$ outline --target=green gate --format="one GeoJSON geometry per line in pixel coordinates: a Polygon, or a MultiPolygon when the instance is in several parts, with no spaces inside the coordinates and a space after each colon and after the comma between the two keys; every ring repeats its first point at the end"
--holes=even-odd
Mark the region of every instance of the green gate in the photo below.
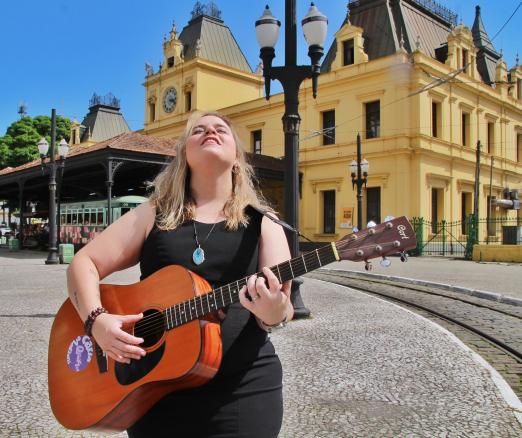
{"type": "Polygon", "coordinates": [[[416,234],[417,246],[411,254],[420,255],[471,258],[474,244],[522,244],[522,218],[496,217],[489,220],[480,218],[477,222],[471,214],[465,221],[444,221],[434,223],[423,218],[413,218],[411,222],[416,234]]]}
{"type": "Polygon", "coordinates": [[[465,257],[467,240],[467,232],[469,228],[469,223],[460,221],[449,221],[433,222],[420,218],[413,218],[411,222],[416,234],[417,242],[417,247],[413,253],[416,255],[423,255],[453,257],[465,257]]]}

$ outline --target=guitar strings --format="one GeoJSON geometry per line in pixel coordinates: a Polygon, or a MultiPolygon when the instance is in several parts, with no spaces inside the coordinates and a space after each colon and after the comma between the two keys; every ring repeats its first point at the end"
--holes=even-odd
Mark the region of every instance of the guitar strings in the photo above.
{"type": "MultiPolygon", "coordinates": [[[[168,324],[168,318],[166,314],[170,309],[171,315],[171,319],[175,319],[176,322],[171,329],[195,320],[199,317],[212,312],[209,301],[212,294],[215,301],[218,292],[222,295],[220,301],[224,302],[224,294],[223,289],[227,289],[228,285],[215,289],[205,294],[196,296],[193,298],[177,304],[171,307],[145,317],[134,326],[141,336],[163,332],[168,324]],[[206,298],[206,306],[209,311],[203,311],[204,301],[206,298]],[[202,309],[203,315],[198,315],[198,305],[202,309]],[[186,306],[189,305],[189,310],[190,316],[187,315],[186,306]],[[192,311],[196,312],[196,318],[193,317],[192,311]],[[180,323],[177,322],[179,316],[180,323]],[[181,310],[183,306],[183,314],[181,310]]],[[[331,247],[326,245],[316,250],[302,254],[301,256],[287,261],[279,265],[278,273],[285,278],[290,274],[291,278],[309,271],[306,267],[311,261],[315,262],[318,256],[317,251],[331,247]],[[301,264],[302,259],[304,262],[304,272],[300,272],[303,268],[294,264],[298,263],[301,264]],[[294,275],[296,270],[300,274],[294,275]]],[[[341,241],[336,244],[338,249],[342,251],[349,247],[356,242],[358,243],[370,234],[367,232],[360,232],[357,239],[353,239],[341,241]]],[[[359,245],[352,250],[362,250],[374,247],[374,244],[368,244],[363,246],[359,245]]],[[[235,282],[238,286],[242,287],[246,283],[247,277],[235,282]]],[[[238,294],[238,289],[235,288],[228,293],[238,294]]],[[[381,246],[391,245],[393,242],[381,243],[381,246]]],[[[233,300],[218,308],[222,308],[236,300],[233,300]]],[[[270,269],[275,273],[275,266],[270,269]]],[[[385,231],[384,227],[381,231],[385,231]]]]}
{"type": "MultiPolygon", "coordinates": [[[[227,297],[227,302],[217,308],[223,307],[235,301],[233,298],[229,303],[226,291],[228,289],[228,285],[224,285],[207,293],[208,294],[199,295],[191,299],[161,311],[161,318],[167,318],[165,313],[171,309],[173,309],[171,317],[173,316],[176,320],[185,318],[185,322],[189,322],[187,314],[190,313],[190,320],[193,320],[192,310],[198,313],[197,307],[201,308],[206,307],[209,311],[202,314],[213,312],[209,303],[210,296],[211,294],[216,301],[216,295],[219,294],[223,297],[219,300],[224,302],[224,297],[227,297]],[[189,312],[186,311],[187,304],[189,307],[189,312]],[[180,309],[183,309],[184,314],[181,314],[180,309]],[[190,304],[191,300],[193,305],[190,304]]],[[[140,332],[144,332],[145,328],[163,329],[165,325],[163,320],[157,321],[160,316],[158,313],[146,317],[136,324],[140,324],[140,332]],[[153,328],[147,322],[154,324],[153,328]]],[[[304,254],[296,260],[289,260],[281,265],[285,265],[290,263],[294,266],[297,261],[298,263],[303,256],[308,260],[310,266],[310,261],[316,259],[315,251],[304,254]]],[[[298,269],[284,268],[279,268],[279,273],[287,275],[297,271],[304,274],[298,269]]],[[[245,285],[248,277],[242,279],[235,282],[240,288],[245,285]]],[[[235,285],[228,294],[233,293],[235,296],[238,292],[238,289],[235,285]]],[[[271,267],[272,271],[275,272],[276,267],[271,267]]],[[[258,275],[262,275],[260,272],[258,275]]]]}
{"type": "MultiPolygon", "coordinates": [[[[176,322],[172,328],[182,325],[194,320],[199,316],[202,316],[213,311],[204,312],[205,300],[207,309],[210,309],[210,294],[215,300],[215,295],[219,292],[223,293],[222,289],[226,288],[226,286],[222,287],[211,291],[209,293],[197,296],[190,300],[178,304],[171,308],[178,308],[178,310],[174,310],[175,314],[171,314],[171,320],[176,322]],[[197,307],[202,308],[202,315],[198,315],[197,307]],[[192,313],[192,309],[197,314],[195,319],[192,313]],[[194,303],[194,307],[190,308],[190,301],[194,303]],[[186,305],[189,305],[189,312],[186,312],[186,305]],[[184,315],[180,310],[183,306],[184,315]],[[178,324],[178,315],[180,322],[178,324]],[[190,317],[186,315],[190,313],[190,317]],[[186,320],[183,322],[183,317],[186,320]]],[[[138,330],[140,335],[145,336],[152,333],[158,333],[164,331],[168,323],[166,313],[170,308],[145,318],[145,324],[140,320],[138,330]]],[[[315,251],[304,254],[290,263],[288,268],[279,270],[285,274],[295,274],[295,271],[299,271],[299,275],[308,271],[306,268],[306,260],[307,258],[310,266],[310,261],[315,261],[316,257],[315,251]],[[291,269],[290,266],[304,258],[305,270],[303,273],[301,266],[294,266],[301,269],[291,269]]],[[[366,249],[374,245],[366,245],[364,246],[358,246],[357,249],[366,249]]],[[[238,289],[235,288],[229,292],[237,295],[238,289]]],[[[229,303],[228,297],[225,306],[235,301],[233,298],[229,303]]],[[[246,278],[235,283],[246,283],[246,278]]],[[[224,297],[220,300],[224,303],[224,297]]]]}
{"type": "MultiPolygon", "coordinates": [[[[210,309],[211,306],[209,301],[212,295],[217,305],[216,295],[221,293],[221,300],[224,304],[225,293],[223,289],[229,289],[229,294],[238,294],[238,289],[231,290],[228,284],[210,291],[206,294],[200,295],[153,314],[145,317],[135,325],[135,329],[139,330],[140,335],[146,336],[152,333],[156,334],[165,330],[166,325],[168,329],[168,318],[166,313],[170,311],[171,321],[173,316],[176,321],[172,328],[179,326],[198,319],[198,314],[197,305],[201,308],[203,316],[225,306],[234,302],[234,299],[215,309],[210,309]],[[207,312],[203,310],[204,303],[203,299],[206,299],[207,312]],[[189,306],[190,317],[187,315],[186,306],[189,306]],[[196,318],[193,317],[192,311],[196,312],[196,318]],[[178,315],[181,323],[178,325],[178,315]],[[184,316],[185,322],[182,321],[184,316]]],[[[325,248],[330,248],[330,244],[325,246],[303,254],[299,257],[292,259],[270,268],[275,274],[285,278],[290,274],[290,279],[302,274],[308,272],[306,261],[315,263],[319,251],[325,248]],[[300,265],[295,266],[296,262],[300,264],[303,259],[304,267],[304,273],[300,265]],[[300,272],[299,274],[295,275],[295,271],[300,272]],[[277,274],[275,270],[277,267],[277,274]]],[[[338,250],[343,251],[349,248],[352,244],[361,242],[366,237],[370,235],[368,231],[363,231],[357,234],[357,238],[351,239],[347,239],[340,241],[335,244],[338,250]]],[[[375,244],[368,244],[363,246],[359,245],[351,250],[362,250],[374,247],[375,244]]],[[[246,283],[247,277],[235,282],[240,288],[246,283]]],[[[381,247],[393,244],[393,242],[380,243],[381,247]]],[[[382,229],[378,230],[379,234],[387,230],[383,227],[382,229]]],[[[321,262],[319,258],[320,267],[321,262]]]]}

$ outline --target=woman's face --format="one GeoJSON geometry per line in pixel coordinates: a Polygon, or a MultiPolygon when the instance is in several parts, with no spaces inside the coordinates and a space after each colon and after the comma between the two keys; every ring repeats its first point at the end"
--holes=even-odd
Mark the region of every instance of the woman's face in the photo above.
{"type": "Polygon", "coordinates": [[[225,169],[231,169],[235,162],[236,158],[236,145],[234,137],[230,127],[221,118],[211,115],[206,115],[197,120],[188,136],[186,143],[186,156],[188,165],[192,171],[204,170],[208,171],[212,166],[220,170],[225,169]]]}

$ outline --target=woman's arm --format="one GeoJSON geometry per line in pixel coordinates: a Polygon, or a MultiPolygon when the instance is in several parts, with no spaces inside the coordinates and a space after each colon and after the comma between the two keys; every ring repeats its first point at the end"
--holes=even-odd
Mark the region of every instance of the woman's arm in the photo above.
{"type": "MultiPolygon", "coordinates": [[[[67,279],[69,296],[81,319],[85,321],[91,312],[102,305],[100,296],[99,281],[114,272],[135,265],[139,260],[139,255],[143,244],[154,223],[155,215],[155,209],[148,201],[124,215],[105,230],[76,254],[67,270],[67,279]]],[[[122,330],[122,325],[140,320],[141,315],[117,315],[101,314],[95,320],[92,330],[93,335],[99,346],[114,360],[129,363],[131,358],[138,359],[146,352],[142,349],[136,346],[144,340],[135,337],[122,330]]]]}
{"type": "Polygon", "coordinates": [[[240,301],[242,305],[256,315],[259,325],[266,330],[270,326],[285,321],[290,321],[293,317],[294,310],[290,300],[290,293],[291,281],[281,283],[268,267],[287,261],[291,258],[290,252],[286,237],[282,227],[263,216],[261,227],[261,234],[258,263],[268,281],[261,277],[252,276],[248,279],[247,284],[240,292],[240,301]],[[247,289],[252,301],[246,298],[247,289]]]}

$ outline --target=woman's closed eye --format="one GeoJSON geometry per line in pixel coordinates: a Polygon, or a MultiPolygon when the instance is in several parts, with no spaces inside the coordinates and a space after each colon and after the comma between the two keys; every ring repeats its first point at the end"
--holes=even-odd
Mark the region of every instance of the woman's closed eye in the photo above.
{"type": "MultiPolygon", "coordinates": [[[[206,132],[207,129],[205,127],[201,126],[198,126],[192,129],[192,135],[202,134],[202,133],[206,132]]],[[[227,134],[230,132],[229,131],[226,127],[222,126],[218,126],[213,129],[219,134],[227,134]]]]}

